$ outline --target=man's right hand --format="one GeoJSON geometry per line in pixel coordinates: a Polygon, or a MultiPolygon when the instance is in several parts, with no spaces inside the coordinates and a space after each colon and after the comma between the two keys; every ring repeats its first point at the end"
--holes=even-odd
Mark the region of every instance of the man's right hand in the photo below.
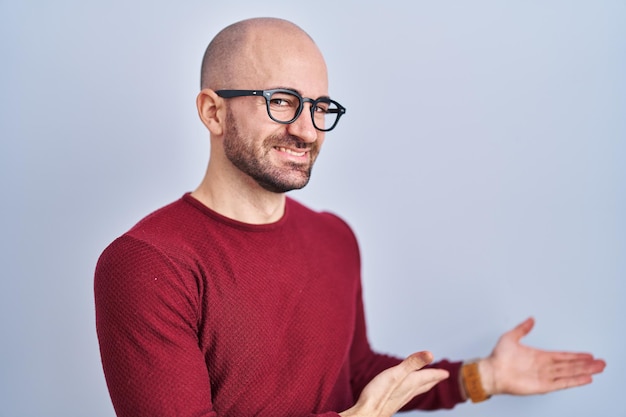
{"type": "Polygon", "coordinates": [[[343,417],[391,417],[413,398],[418,395],[426,392],[439,382],[449,377],[449,373],[445,370],[432,368],[426,369],[420,369],[433,361],[433,356],[428,350],[412,354],[399,364],[380,373],[364,388],[356,404],[351,408],[338,414],[343,417]]]}

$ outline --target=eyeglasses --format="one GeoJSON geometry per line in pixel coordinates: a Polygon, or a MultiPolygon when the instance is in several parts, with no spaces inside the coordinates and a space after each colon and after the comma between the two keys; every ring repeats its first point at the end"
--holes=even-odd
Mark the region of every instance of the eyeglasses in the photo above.
{"type": "Polygon", "coordinates": [[[283,124],[291,124],[299,117],[303,109],[305,102],[311,103],[310,111],[313,125],[317,130],[325,132],[332,130],[337,124],[340,118],[346,111],[345,107],[327,97],[322,97],[315,99],[307,98],[303,97],[295,91],[287,89],[271,89],[269,90],[220,90],[216,91],[217,95],[223,98],[230,98],[246,96],[261,96],[265,98],[268,115],[274,121],[283,124]]]}

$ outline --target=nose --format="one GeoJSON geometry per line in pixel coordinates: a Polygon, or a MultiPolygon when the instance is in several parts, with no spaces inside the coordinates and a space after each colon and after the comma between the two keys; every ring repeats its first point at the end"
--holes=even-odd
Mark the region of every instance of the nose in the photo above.
{"type": "Polygon", "coordinates": [[[293,135],[299,138],[306,143],[312,143],[318,140],[318,135],[322,133],[314,127],[310,109],[311,103],[305,103],[301,113],[296,120],[287,126],[288,132],[293,135]]]}

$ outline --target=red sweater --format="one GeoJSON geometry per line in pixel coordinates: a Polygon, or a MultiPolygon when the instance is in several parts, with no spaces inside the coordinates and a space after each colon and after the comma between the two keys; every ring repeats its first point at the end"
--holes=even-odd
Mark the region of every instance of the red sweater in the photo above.
{"type": "MultiPolygon", "coordinates": [[[[361,295],[360,260],[357,243],[349,227],[335,215],[314,212],[288,198],[285,215],[276,223],[265,225],[243,224],[215,213],[187,194],[177,201],[151,214],[110,245],[100,257],[95,274],[96,322],[104,371],[114,407],[119,417],[216,417],[270,416],[274,417],[322,415],[331,416],[352,406],[364,386],[381,371],[398,363],[399,359],[374,353],[368,343],[361,295]]],[[[435,366],[450,370],[450,378],[414,400],[410,406],[425,409],[450,408],[462,400],[457,380],[460,364],[443,361],[435,366]]]]}

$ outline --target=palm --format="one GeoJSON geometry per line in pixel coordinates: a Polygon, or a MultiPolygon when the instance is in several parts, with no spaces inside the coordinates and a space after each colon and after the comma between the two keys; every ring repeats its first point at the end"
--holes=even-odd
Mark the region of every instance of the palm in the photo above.
{"type": "Polygon", "coordinates": [[[522,395],[545,393],[561,389],[587,384],[592,381],[592,375],[602,371],[605,365],[604,361],[595,359],[591,354],[585,353],[555,352],[542,350],[526,346],[520,343],[520,339],[530,332],[534,324],[534,319],[528,319],[502,336],[491,354],[486,360],[491,373],[492,386],[489,391],[493,393],[504,393],[522,395]]]}

